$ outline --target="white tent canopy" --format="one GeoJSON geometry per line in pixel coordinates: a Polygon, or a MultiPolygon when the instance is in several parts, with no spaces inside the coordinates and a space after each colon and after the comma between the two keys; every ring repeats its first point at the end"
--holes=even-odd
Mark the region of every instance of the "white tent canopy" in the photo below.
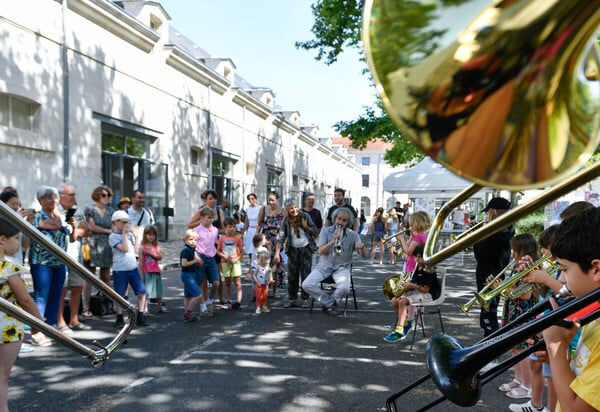
{"type": "MultiPolygon", "coordinates": [[[[413,167],[404,171],[391,174],[386,177],[383,182],[383,190],[395,194],[422,195],[430,194],[454,196],[473,183],[454,174],[440,164],[434,161],[430,157],[426,157],[419,163],[413,167]]],[[[472,198],[485,198],[485,191],[481,191],[472,196],[472,198]]]]}

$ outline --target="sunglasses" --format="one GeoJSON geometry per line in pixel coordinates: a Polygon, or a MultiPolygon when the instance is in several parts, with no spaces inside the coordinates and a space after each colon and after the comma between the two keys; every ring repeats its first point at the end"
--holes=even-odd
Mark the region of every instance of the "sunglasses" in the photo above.
{"type": "Polygon", "coordinates": [[[110,198],[112,197],[112,194],[108,193],[104,193],[100,196],[110,198]]]}

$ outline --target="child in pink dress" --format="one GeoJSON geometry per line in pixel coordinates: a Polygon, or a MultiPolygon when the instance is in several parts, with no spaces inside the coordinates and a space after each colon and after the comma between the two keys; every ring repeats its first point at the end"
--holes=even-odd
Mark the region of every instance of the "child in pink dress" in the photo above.
{"type": "Polygon", "coordinates": [[[158,313],[165,313],[168,311],[162,300],[163,294],[163,286],[159,261],[163,259],[163,255],[157,239],[158,234],[156,226],[150,225],[144,227],[142,239],[138,253],[139,259],[139,269],[146,288],[146,307],[143,312],[148,313],[147,306],[148,299],[155,299],[158,307],[158,313]]]}

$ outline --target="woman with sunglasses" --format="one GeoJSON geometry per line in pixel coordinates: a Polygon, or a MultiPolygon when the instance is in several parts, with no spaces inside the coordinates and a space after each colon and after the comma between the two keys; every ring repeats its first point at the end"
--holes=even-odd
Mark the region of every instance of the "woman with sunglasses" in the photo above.
{"type": "MultiPolygon", "coordinates": [[[[111,205],[112,197],[112,190],[103,184],[94,188],[92,192],[91,197],[94,203],[84,209],[84,215],[89,225],[91,232],[90,245],[91,257],[90,262],[85,264],[91,272],[95,273],[97,267],[100,267],[100,279],[109,285],[110,278],[110,272],[112,264],[112,251],[108,242],[108,238],[112,230],[112,223],[111,219],[114,209],[111,205]]],[[[83,317],[91,317],[92,313],[89,310],[89,306],[91,291],[91,286],[86,282],[83,291],[84,296],[83,309],[83,317]]]]}

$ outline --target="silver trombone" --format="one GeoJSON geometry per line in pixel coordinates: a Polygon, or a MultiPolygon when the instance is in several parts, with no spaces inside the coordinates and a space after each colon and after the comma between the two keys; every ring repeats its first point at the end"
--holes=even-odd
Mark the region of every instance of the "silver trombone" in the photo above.
{"type": "Polygon", "coordinates": [[[131,304],[120,296],[109,286],[97,278],[81,264],[74,260],[63,250],[45,236],[36,228],[23,219],[4,203],[0,201],[0,214],[9,220],[12,224],[44,247],[68,267],[93,285],[117,304],[121,306],[128,314],[128,321],[109,344],[104,345],[97,341],[92,342],[98,349],[93,349],[86,346],[66,335],[25,311],[19,307],[4,299],[0,298],[0,310],[40,330],[45,334],[55,339],[59,342],[84,356],[92,361],[93,366],[98,367],[103,365],[105,361],[109,359],[111,354],[124,342],[133,328],[136,317],[136,310],[131,304]]]}

